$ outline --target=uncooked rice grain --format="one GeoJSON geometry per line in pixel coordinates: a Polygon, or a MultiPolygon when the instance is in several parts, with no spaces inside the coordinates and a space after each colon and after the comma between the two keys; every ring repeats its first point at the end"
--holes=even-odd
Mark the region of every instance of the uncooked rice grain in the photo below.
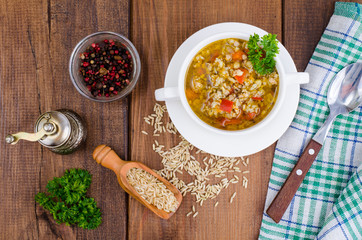
{"type": "Polygon", "coordinates": [[[234,192],[230,199],[230,203],[232,203],[234,198],[235,198],[236,194],[236,192],[234,192]]]}
{"type": "Polygon", "coordinates": [[[131,168],[127,173],[127,179],[129,183],[143,199],[150,204],[155,206],[159,209],[163,210],[167,212],[175,212],[179,204],[174,194],[167,188],[165,184],[161,182],[161,181],[151,174],[139,168],[131,168]]]}
{"type": "MultiPolygon", "coordinates": [[[[239,158],[229,157],[222,157],[209,154],[205,157],[195,156],[201,154],[208,154],[199,149],[192,153],[194,146],[180,135],[180,143],[170,148],[166,148],[155,140],[153,144],[153,150],[160,155],[162,159],[163,169],[156,171],[157,173],[172,183],[175,187],[179,189],[183,196],[188,193],[196,197],[195,201],[201,205],[208,199],[213,199],[217,197],[223,189],[225,189],[231,184],[239,183],[239,177],[235,176],[229,180],[226,176],[229,172],[237,174],[242,172],[239,167],[241,163],[246,167],[249,162],[249,158],[237,157],[239,158]],[[187,183],[177,177],[177,174],[182,174],[183,171],[194,177],[193,182],[187,183]],[[220,181],[213,184],[209,182],[211,175],[214,179],[220,181]],[[225,178],[220,180],[221,176],[225,178]],[[199,163],[203,163],[204,167],[199,163]]],[[[166,115],[167,111],[166,106],[156,103],[153,109],[154,113],[144,118],[146,122],[152,121],[153,131],[154,137],[164,133],[177,134],[178,132],[176,128],[166,115]]],[[[243,179],[243,187],[247,188],[247,179],[243,179]]],[[[194,211],[196,210],[194,205],[191,212],[195,212],[194,217],[199,213],[194,211]]],[[[215,207],[219,204],[216,202],[215,207]]]]}

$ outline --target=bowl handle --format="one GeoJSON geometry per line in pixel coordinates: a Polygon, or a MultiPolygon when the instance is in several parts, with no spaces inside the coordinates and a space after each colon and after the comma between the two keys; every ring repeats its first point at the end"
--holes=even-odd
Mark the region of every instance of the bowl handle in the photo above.
{"type": "Polygon", "coordinates": [[[303,72],[298,72],[294,73],[287,73],[286,72],[285,77],[287,80],[287,84],[304,84],[309,83],[309,73],[303,72]]]}
{"type": "Polygon", "coordinates": [[[177,87],[167,87],[169,88],[165,88],[157,89],[155,92],[155,97],[157,101],[164,101],[170,99],[175,99],[179,98],[179,92],[177,87]]]}

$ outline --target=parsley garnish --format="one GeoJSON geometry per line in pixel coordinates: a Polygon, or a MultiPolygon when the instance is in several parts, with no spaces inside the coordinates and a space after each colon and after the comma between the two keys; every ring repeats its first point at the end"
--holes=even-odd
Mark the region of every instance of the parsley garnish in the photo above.
{"type": "Polygon", "coordinates": [[[247,56],[253,65],[254,69],[258,74],[263,75],[269,74],[273,72],[275,68],[276,62],[274,58],[279,51],[278,45],[278,41],[275,34],[269,34],[265,35],[260,39],[258,34],[251,35],[249,39],[248,46],[249,51],[247,56]]]}
{"type": "Polygon", "coordinates": [[[91,175],[87,170],[79,169],[70,169],[65,172],[64,176],[60,177],[61,178],[55,177],[53,180],[49,181],[46,187],[49,193],[49,194],[41,192],[36,195],[35,199],[41,206],[52,214],[57,223],[66,223],[66,225],[74,225],[76,224],[80,227],[86,229],[95,229],[100,225],[102,221],[100,209],[97,206],[96,201],[92,198],[88,198],[86,195],[87,190],[91,183],[91,175]]]}

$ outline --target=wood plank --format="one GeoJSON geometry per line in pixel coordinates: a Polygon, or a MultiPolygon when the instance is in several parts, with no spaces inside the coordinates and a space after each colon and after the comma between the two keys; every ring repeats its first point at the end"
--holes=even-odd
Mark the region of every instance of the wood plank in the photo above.
{"type": "Polygon", "coordinates": [[[128,35],[129,1],[64,1],[18,0],[16,1],[1,1],[0,18],[1,73],[0,90],[1,122],[0,135],[3,139],[6,133],[22,130],[32,131],[34,122],[40,113],[61,108],[73,109],[85,118],[88,130],[88,136],[86,144],[74,154],[63,156],[52,153],[36,143],[22,142],[15,146],[7,146],[2,139],[0,142],[1,174],[0,193],[2,197],[0,209],[3,215],[0,221],[0,239],[74,239],[78,238],[97,239],[125,239],[127,232],[127,200],[124,192],[119,186],[113,173],[97,164],[91,157],[92,150],[100,143],[110,144],[121,156],[127,159],[128,143],[128,99],[111,103],[97,103],[87,100],[76,92],[69,78],[68,69],[68,62],[72,49],[80,39],[91,33],[102,30],[109,30],[128,35]],[[44,191],[47,182],[56,176],[62,175],[66,169],[75,167],[85,168],[93,174],[93,181],[89,193],[97,202],[103,213],[103,223],[97,230],[86,231],[79,228],[56,224],[50,215],[35,203],[34,197],[37,192],[44,191]]]}
{"type": "MultiPolygon", "coordinates": [[[[316,1],[310,0],[303,1],[294,0],[290,1],[285,1],[284,6],[284,30],[283,34],[284,44],[294,60],[297,67],[298,71],[304,71],[313,53],[315,48],[319,41],[334,11],[334,7],[336,0],[320,0],[316,1]]],[[[346,2],[355,2],[362,3],[362,1],[347,0],[346,2]]]]}
{"type": "MultiPolygon", "coordinates": [[[[153,168],[158,169],[162,166],[160,157],[152,151],[153,136],[144,136],[140,131],[152,132],[150,127],[141,119],[152,112],[152,108],[155,102],[154,95],[154,90],[163,86],[164,78],[171,57],[184,40],[199,29],[215,23],[231,21],[249,23],[262,28],[270,32],[278,34],[280,41],[282,28],[281,15],[282,1],[213,1],[171,1],[133,0],[132,5],[132,27],[131,38],[140,52],[143,70],[140,83],[132,95],[130,128],[131,136],[131,159],[143,162],[153,168]]],[[[267,149],[250,157],[250,167],[249,186],[247,190],[243,189],[241,185],[230,187],[218,196],[219,208],[213,208],[214,200],[210,200],[204,203],[202,207],[196,207],[200,214],[195,218],[185,216],[194,204],[194,198],[188,195],[184,198],[182,205],[176,214],[167,221],[160,219],[133,199],[129,199],[129,221],[128,230],[130,239],[233,239],[237,238],[248,239],[255,239],[259,231],[273,154],[274,147],[272,146],[267,149]],[[229,205],[229,198],[235,190],[239,193],[233,203],[229,205]]],[[[179,141],[178,137],[167,135],[156,138],[160,143],[170,146],[174,145],[179,141]]]]}

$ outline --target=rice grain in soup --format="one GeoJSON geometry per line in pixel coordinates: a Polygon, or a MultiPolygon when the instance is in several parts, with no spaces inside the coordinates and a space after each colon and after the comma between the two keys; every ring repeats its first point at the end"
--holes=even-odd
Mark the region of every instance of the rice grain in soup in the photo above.
{"type": "Polygon", "coordinates": [[[276,68],[271,74],[265,75],[260,75],[253,70],[252,64],[248,59],[247,41],[241,39],[229,38],[216,41],[208,45],[202,49],[196,54],[191,63],[186,74],[185,89],[186,97],[190,106],[194,112],[201,120],[214,127],[226,130],[241,130],[252,126],[264,119],[274,106],[278,94],[279,76],[276,68]]]}

